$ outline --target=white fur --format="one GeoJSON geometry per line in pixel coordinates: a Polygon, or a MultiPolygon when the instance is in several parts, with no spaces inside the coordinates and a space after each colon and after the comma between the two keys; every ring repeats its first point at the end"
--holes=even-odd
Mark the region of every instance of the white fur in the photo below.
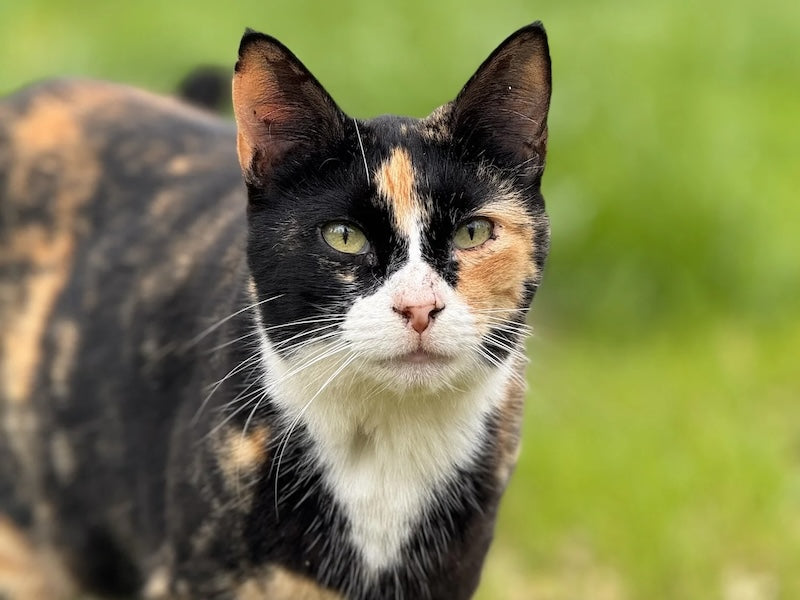
{"type": "Polygon", "coordinates": [[[321,464],[326,484],[350,522],[352,541],[362,556],[364,574],[372,577],[400,562],[402,549],[433,499],[439,497],[459,468],[470,468],[483,439],[486,416],[498,403],[512,373],[509,359],[501,368],[488,367],[476,353],[481,334],[464,301],[422,260],[418,232],[413,232],[409,262],[372,295],[358,299],[348,312],[337,340],[310,345],[287,360],[278,356],[262,327],[261,346],[268,390],[289,423],[303,423],[315,444],[316,460],[321,464]],[[400,295],[432,292],[446,305],[421,337],[392,309],[400,295]],[[399,358],[419,349],[448,358],[421,364],[399,358]]]}

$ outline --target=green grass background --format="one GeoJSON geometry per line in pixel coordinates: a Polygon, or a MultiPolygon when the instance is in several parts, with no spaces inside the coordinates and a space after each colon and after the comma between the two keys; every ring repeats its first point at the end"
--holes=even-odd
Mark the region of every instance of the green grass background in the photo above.
{"type": "Polygon", "coordinates": [[[277,35],[314,71],[344,109],[361,118],[391,112],[421,116],[453,96],[487,54],[512,31],[534,19],[543,19],[550,35],[554,74],[548,166],[543,188],[552,219],[553,247],[542,290],[536,299],[523,456],[503,505],[498,532],[478,596],[483,600],[684,599],[763,600],[800,598],[800,152],[800,4],[789,0],[640,2],[635,0],[442,2],[308,1],[166,2],[0,1],[0,93],[50,75],[88,75],[168,91],[197,63],[232,65],[240,35],[246,25],[277,35]]]}

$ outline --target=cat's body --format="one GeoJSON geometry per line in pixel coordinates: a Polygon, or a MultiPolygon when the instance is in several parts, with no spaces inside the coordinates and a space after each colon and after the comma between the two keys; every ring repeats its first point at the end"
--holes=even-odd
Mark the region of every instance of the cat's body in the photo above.
{"type": "Polygon", "coordinates": [[[87,82],[55,82],[22,92],[0,104],[0,596],[54,599],[74,588],[115,596],[162,598],[371,598],[458,599],[472,596],[491,537],[497,506],[516,457],[523,390],[524,317],[540,277],[549,237],[539,187],[543,164],[550,63],[543,30],[535,25],[517,33],[492,55],[455,102],[422,121],[389,116],[361,123],[345,117],[284,46],[253,32],[243,39],[233,87],[239,129],[171,101],[118,86],[87,82]]]}

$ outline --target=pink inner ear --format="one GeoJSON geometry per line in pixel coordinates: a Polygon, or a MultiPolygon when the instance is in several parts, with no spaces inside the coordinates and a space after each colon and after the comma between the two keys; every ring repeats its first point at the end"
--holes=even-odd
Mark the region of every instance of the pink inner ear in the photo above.
{"type": "Polygon", "coordinates": [[[234,110],[239,131],[238,147],[240,164],[246,174],[272,163],[270,155],[274,155],[281,145],[275,143],[281,132],[281,125],[291,120],[293,111],[284,103],[274,73],[269,70],[269,61],[260,60],[250,52],[240,59],[233,82],[233,98],[234,110]],[[253,165],[255,157],[268,164],[260,165],[253,165]]]}
{"type": "Polygon", "coordinates": [[[290,120],[293,112],[289,107],[276,103],[266,103],[254,109],[254,118],[262,124],[268,127],[274,124],[280,125],[290,120]]]}
{"type": "Polygon", "coordinates": [[[298,119],[297,111],[286,104],[278,101],[278,94],[272,94],[273,101],[256,104],[252,109],[252,114],[248,116],[245,133],[252,142],[260,155],[275,154],[284,149],[290,141],[289,129],[298,119]]]}
{"type": "Polygon", "coordinates": [[[261,180],[298,140],[293,130],[308,122],[300,110],[285,102],[279,89],[268,73],[260,73],[253,79],[262,84],[255,90],[251,81],[247,81],[247,75],[243,73],[240,85],[234,78],[235,113],[239,130],[238,149],[240,164],[247,178],[261,180]],[[237,94],[239,88],[243,91],[237,94]]]}
{"type": "Polygon", "coordinates": [[[244,40],[233,79],[233,106],[239,132],[238,149],[240,164],[247,179],[253,182],[267,182],[272,169],[295,146],[302,145],[311,149],[320,147],[332,139],[343,135],[341,113],[322,87],[294,56],[279,43],[264,36],[250,41],[244,40]]]}

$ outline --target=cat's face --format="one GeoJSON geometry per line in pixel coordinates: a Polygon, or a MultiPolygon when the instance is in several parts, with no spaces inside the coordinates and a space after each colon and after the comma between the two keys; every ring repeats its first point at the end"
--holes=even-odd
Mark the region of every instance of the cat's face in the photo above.
{"type": "Polygon", "coordinates": [[[252,33],[244,37],[234,82],[234,100],[239,128],[239,153],[250,193],[248,258],[258,298],[265,350],[297,371],[322,363],[357,378],[400,389],[434,390],[462,385],[495,369],[519,353],[518,344],[525,332],[525,315],[539,281],[548,243],[548,226],[539,186],[543,168],[550,75],[546,42],[542,29],[523,28],[498,48],[473,77],[456,100],[422,120],[386,116],[364,122],[347,118],[293,55],[272,38],[252,33]]]}

